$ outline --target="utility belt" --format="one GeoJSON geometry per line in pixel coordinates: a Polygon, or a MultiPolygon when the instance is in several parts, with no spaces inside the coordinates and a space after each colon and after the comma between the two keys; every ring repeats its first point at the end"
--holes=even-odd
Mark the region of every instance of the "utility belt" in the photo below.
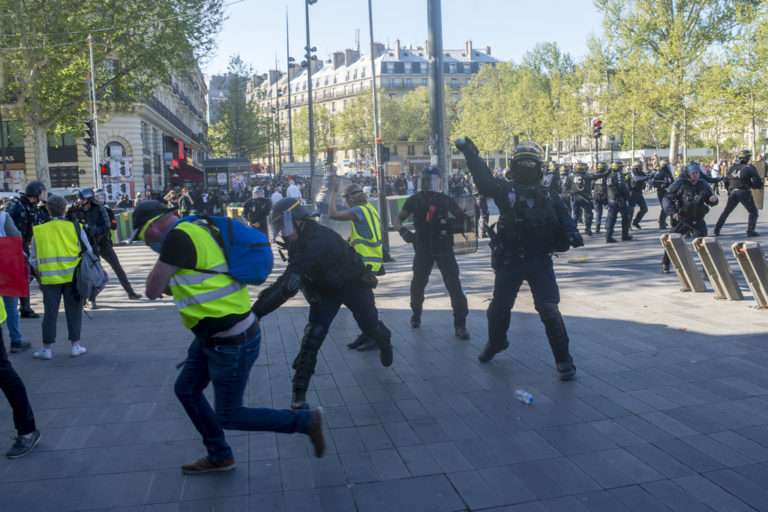
{"type": "Polygon", "coordinates": [[[210,347],[222,345],[239,345],[244,343],[254,337],[259,331],[260,327],[258,319],[256,317],[252,324],[242,333],[235,335],[223,337],[215,337],[207,338],[205,341],[206,346],[210,347]]]}

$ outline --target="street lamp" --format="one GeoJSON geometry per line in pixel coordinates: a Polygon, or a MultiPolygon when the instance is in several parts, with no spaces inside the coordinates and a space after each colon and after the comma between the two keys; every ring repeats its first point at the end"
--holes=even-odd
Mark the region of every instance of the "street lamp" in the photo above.
{"type": "Polygon", "coordinates": [[[290,163],[294,163],[293,143],[291,95],[291,70],[296,60],[290,56],[289,27],[287,6],[286,8],[286,47],[287,69],[287,103],[288,125],[288,158],[290,163]]]}
{"type": "Polygon", "coordinates": [[[315,4],[318,0],[305,0],[306,43],[305,50],[305,55],[307,71],[307,88],[308,110],[309,146],[310,172],[309,195],[310,200],[313,200],[313,183],[315,171],[314,136],[314,119],[313,115],[312,84],[312,61],[317,58],[312,54],[318,50],[311,46],[310,31],[309,6],[315,4]]]}
{"type": "Polygon", "coordinates": [[[444,96],[443,49],[441,0],[427,0],[428,6],[428,54],[430,69],[430,108],[432,164],[437,166],[443,174],[443,184],[444,192],[448,192],[449,165],[447,157],[444,112],[445,101],[444,96]]]}

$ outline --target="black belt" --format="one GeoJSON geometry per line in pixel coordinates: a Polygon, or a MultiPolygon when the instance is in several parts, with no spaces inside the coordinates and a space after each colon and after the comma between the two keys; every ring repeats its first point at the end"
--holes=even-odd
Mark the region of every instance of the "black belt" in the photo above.
{"type": "Polygon", "coordinates": [[[206,344],[211,346],[218,345],[238,345],[247,341],[259,332],[259,323],[258,319],[255,319],[252,325],[242,333],[236,335],[224,337],[211,337],[206,340],[206,344]]]}

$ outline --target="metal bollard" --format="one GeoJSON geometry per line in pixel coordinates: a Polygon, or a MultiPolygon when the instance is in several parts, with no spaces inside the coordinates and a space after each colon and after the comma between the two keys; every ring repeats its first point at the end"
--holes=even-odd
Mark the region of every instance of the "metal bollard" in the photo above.
{"type": "Polygon", "coordinates": [[[755,242],[737,242],[732,245],[732,250],[751,290],[754,298],[757,303],[757,307],[761,309],[768,308],[768,266],[759,243],[755,242]]]}
{"type": "Polygon", "coordinates": [[[707,288],[701,275],[686,244],[682,235],[678,233],[665,234],[660,237],[661,245],[667,252],[682,286],[681,291],[687,292],[692,291],[699,293],[706,292],[707,288]]]}
{"type": "Polygon", "coordinates": [[[743,300],[743,295],[727,261],[723,250],[715,238],[709,237],[704,238],[696,238],[692,244],[702,262],[705,271],[714,289],[716,299],[743,300]]]}

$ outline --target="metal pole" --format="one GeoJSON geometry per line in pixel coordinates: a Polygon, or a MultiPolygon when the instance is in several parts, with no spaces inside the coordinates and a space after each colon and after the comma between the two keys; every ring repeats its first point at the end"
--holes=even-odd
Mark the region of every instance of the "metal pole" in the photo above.
{"type": "Polygon", "coordinates": [[[288,126],[288,156],[290,164],[294,162],[293,143],[292,118],[291,95],[291,75],[290,71],[291,67],[289,32],[288,12],[286,7],[286,44],[287,80],[287,104],[288,126]]]}
{"type": "Polygon", "coordinates": [[[315,152],[313,107],[312,96],[312,57],[310,33],[310,29],[309,10],[310,0],[305,0],[306,43],[307,81],[308,118],[309,138],[309,156],[310,170],[309,195],[309,201],[314,201],[313,193],[312,189],[315,172],[315,152]]]}
{"type": "Polygon", "coordinates": [[[377,172],[377,176],[379,195],[379,210],[381,222],[381,233],[384,257],[384,261],[392,261],[389,254],[390,250],[388,230],[389,226],[388,208],[384,170],[382,159],[382,145],[379,103],[376,78],[375,51],[373,21],[372,0],[368,0],[370,44],[371,78],[371,86],[373,105],[375,153],[374,155],[377,172]]]}
{"type": "Polygon", "coordinates": [[[90,72],[91,99],[92,107],[92,116],[94,124],[94,140],[92,156],[92,163],[95,188],[102,188],[101,178],[98,167],[98,159],[100,159],[99,124],[98,119],[97,98],[95,82],[95,71],[93,45],[93,39],[89,33],[88,37],[90,72]]]}
{"type": "Polygon", "coordinates": [[[276,55],[275,62],[276,77],[275,90],[275,104],[274,117],[276,137],[277,158],[275,170],[277,174],[282,174],[282,142],[280,132],[280,121],[279,116],[280,104],[279,99],[280,95],[279,90],[279,71],[277,57],[276,55]]]}
{"type": "Polygon", "coordinates": [[[446,149],[446,139],[444,115],[445,100],[444,95],[443,58],[443,47],[441,9],[441,0],[428,0],[428,56],[430,67],[430,112],[432,164],[437,166],[443,174],[443,184],[444,192],[448,193],[448,182],[450,171],[448,167],[446,149]]]}
{"type": "Polygon", "coordinates": [[[7,155],[6,151],[7,141],[7,132],[3,118],[2,113],[2,107],[0,107],[0,158],[2,161],[2,168],[4,181],[6,176],[7,170],[7,155]]]}

